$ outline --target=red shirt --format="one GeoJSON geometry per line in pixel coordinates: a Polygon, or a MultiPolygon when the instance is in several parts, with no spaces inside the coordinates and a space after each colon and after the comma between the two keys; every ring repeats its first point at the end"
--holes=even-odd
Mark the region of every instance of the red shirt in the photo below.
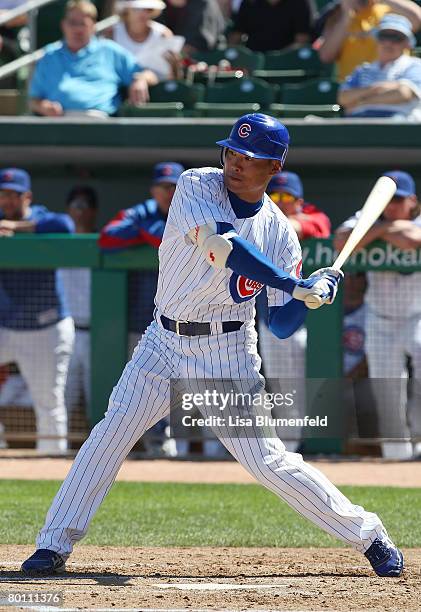
{"type": "Polygon", "coordinates": [[[326,238],[330,236],[331,232],[331,224],[327,215],[312,204],[306,203],[303,207],[301,212],[293,217],[300,223],[302,232],[301,239],[302,240],[314,237],[321,238],[326,238]]]}

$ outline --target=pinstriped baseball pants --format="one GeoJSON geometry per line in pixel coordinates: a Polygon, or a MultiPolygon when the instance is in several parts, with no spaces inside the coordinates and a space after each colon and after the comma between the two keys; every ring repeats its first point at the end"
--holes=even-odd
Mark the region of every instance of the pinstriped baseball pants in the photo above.
{"type": "MultiPolygon", "coordinates": [[[[102,421],[96,425],[81,448],[69,473],[53,501],[37,540],[37,548],[49,548],[68,558],[75,543],[84,536],[96,511],[111,487],[124,460],[136,441],[154,424],[170,412],[170,378],[213,379],[246,379],[259,381],[260,358],[256,348],[256,333],[252,323],[243,326],[238,332],[201,337],[180,337],[163,329],[155,321],[147,330],[111,394],[108,409],[102,421]]],[[[329,533],[363,553],[377,537],[386,533],[378,516],[352,503],[320,472],[303,461],[301,455],[287,452],[279,438],[256,435],[252,437],[224,437],[222,441],[231,453],[259,482],[281,498],[299,513],[329,533]]]]}

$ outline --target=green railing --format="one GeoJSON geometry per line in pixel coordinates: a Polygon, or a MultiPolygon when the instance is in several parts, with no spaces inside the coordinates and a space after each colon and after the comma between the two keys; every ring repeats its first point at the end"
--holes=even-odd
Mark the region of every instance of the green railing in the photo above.
{"type": "MultiPolygon", "coordinates": [[[[102,254],[98,247],[96,234],[67,236],[50,234],[42,236],[24,235],[0,239],[0,269],[52,269],[70,267],[89,267],[92,271],[91,311],[92,401],[89,411],[91,426],[101,419],[107,407],[108,398],[113,386],[117,381],[127,360],[128,307],[127,303],[128,271],[133,270],[149,270],[158,268],[158,252],[149,246],[139,247],[116,254],[102,254]]],[[[307,377],[316,379],[337,378],[342,377],[342,290],[332,306],[309,312],[307,320],[308,337],[307,352],[307,377]]],[[[421,271],[421,251],[402,251],[390,245],[378,242],[367,249],[361,250],[350,259],[344,270],[353,271],[370,270],[421,271]]],[[[334,254],[331,239],[306,241],[303,248],[304,270],[305,276],[318,268],[332,264],[334,254]]],[[[318,440],[312,449],[328,451],[339,450],[339,441],[318,440]]],[[[320,397],[320,401],[335,401],[335,398],[320,397]]]]}

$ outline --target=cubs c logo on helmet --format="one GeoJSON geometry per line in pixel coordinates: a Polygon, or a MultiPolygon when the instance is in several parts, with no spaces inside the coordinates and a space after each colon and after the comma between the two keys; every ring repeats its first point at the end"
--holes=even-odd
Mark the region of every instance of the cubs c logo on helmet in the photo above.
{"type": "Polygon", "coordinates": [[[231,277],[230,282],[230,292],[234,302],[239,303],[246,301],[251,299],[261,292],[264,287],[262,283],[249,279],[243,276],[240,276],[234,273],[231,277]]]}
{"type": "Polygon", "coordinates": [[[247,138],[250,134],[252,129],[250,124],[246,123],[243,123],[238,129],[238,135],[242,138],[247,138]]]}

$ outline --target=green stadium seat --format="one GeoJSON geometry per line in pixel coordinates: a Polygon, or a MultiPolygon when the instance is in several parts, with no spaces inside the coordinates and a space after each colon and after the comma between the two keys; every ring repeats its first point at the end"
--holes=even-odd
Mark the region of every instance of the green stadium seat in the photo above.
{"type": "Polygon", "coordinates": [[[194,114],[195,105],[204,100],[205,92],[205,86],[202,84],[190,84],[183,81],[173,80],[166,81],[162,81],[155,86],[150,88],[150,102],[155,103],[182,102],[184,109],[184,114],[194,114]]]}
{"type": "Polygon", "coordinates": [[[255,71],[254,76],[265,79],[270,82],[282,83],[291,82],[299,82],[311,78],[322,76],[332,76],[332,72],[334,68],[334,64],[323,64],[320,60],[317,52],[311,46],[302,46],[297,48],[280,51],[270,51],[265,54],[265,65],[264,69],[255,71]]]}
{"type": "Polygon", "coordinates": [[[192,57],[198,61],[203,61],[210,65],[218,65],[222,60],[227,60],[233,68],[244,68],[250,73],[263,68],[265,63],[264,53],[252,51],[246,47],[242,46],[232,46],[222,50],[217,50],[206,52],[196,52],[192,57]]]}
{"type": "Polygon", "coordinates": [[[310,115],[314,115],[324,117],[336,117],[340,116],[340,107],[337,103],[337,92],[339,85],[336,81],[325,78],[311,80],[300,84],[287,84],[283,86],[281,93],[282,104],[275,103],[271,105],[270,110],[274,115],[285,117],[304,117],[310,115]]]}
{"type": "Polygon", "coordinates": [[[224,84],[218,83],[207,87],[205,97],[205,102],[197,103],[195,109],[203,116],[211,116],[215,117],[228,116],[226,117],[238,116],[245,113],[268,109],[275,99],[278,92],[276,88],[259,79],[244,77],[224,84]]]}
{"type": "Polygon", "coordinates": [[[141,106],[133,106],[128,103],[124,103],[120,109],[118,115],[122,117],[183,117],[184,104],[180,102],[151,102],[141,106]]]}

